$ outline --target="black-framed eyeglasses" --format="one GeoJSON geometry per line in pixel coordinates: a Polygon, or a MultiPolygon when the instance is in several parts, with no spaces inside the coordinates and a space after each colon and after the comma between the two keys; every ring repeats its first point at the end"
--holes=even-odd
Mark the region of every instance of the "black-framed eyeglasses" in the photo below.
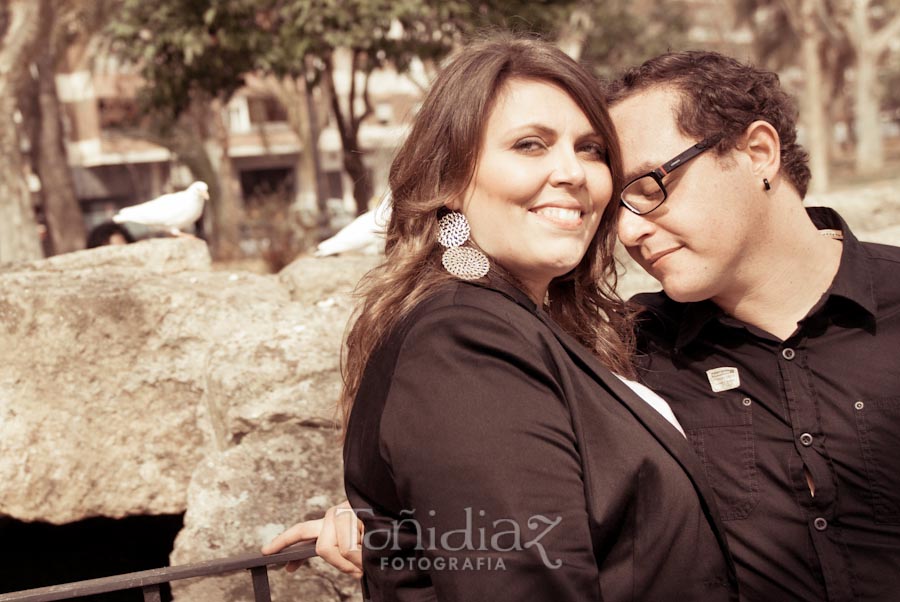
{"type": "Polygon", "coordinates": [[[662,179],[676,169],[715,145],[720,137],[712,137],[699,142],[657,168],[630,181],[623,189],[620,198],[622,205],[632,212],[639,215],[645,215],[653,211],[663,204],[668,197],[668,192],[662,179]]]}

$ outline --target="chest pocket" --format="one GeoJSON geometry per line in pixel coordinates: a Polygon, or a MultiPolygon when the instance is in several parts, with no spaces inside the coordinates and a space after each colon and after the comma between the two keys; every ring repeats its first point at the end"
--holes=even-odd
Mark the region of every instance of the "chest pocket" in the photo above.
{"type": "Polygon", "coordinates": [[[854,403],[857,430],[870,488],[872,509],[876,522],[884,524],[900,524],[900,398],[860,399],[854,403]]]}
{"type": "Polygon", "coordinates": [[[723,521],[745,519],[759,502],[759,487],[752,420],[752,400],[738,394],[719,397],[708,403],[709,410],[689,423],[682,421],[687,437],[701,461],[708,480],[715,492],[718,509],[723,521]]]}

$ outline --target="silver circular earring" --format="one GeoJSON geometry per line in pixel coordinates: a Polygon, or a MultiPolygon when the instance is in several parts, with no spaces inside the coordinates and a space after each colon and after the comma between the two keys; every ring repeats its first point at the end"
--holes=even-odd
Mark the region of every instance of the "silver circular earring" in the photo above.
{"type": "Polygon", "coordinates": [[[463,280],[472,280],[484,277],[489,270],[490,265],[486,256],[476,248],[463,246],[469,239],[470,229],[467,219],[462,213],[453,211],[443,216],[439,221],[439,227],[438,242],[447,249],[442,256],[442,264],[449,273],[463,280]]]}

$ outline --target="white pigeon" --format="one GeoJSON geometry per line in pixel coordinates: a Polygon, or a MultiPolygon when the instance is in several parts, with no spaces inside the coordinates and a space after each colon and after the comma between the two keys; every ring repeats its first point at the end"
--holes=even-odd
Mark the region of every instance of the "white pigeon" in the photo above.
{"type": "Polygon", "coordinates": [[[209,199],[208,185],[201,181],[195,181],[187,189],[177,192],[163,195],[147,202],[121,209],[112,219],[115,223],[131,222],[141,224],[153,229],[162,229],[167,230],[174,235],[180,234],[182,229],[187,229],[199,219],[203,211],[205,201],[209,199]]]}
{"type": "Polygon", "coordinates": [[[321,257],[351,252],[357,252],[373,254],[383,252],[386,232],[392,209],[391,196],[387,195],[374,210],[367,211],[358,217],[331,237],[318,244],[314,256],[321,257]]]}

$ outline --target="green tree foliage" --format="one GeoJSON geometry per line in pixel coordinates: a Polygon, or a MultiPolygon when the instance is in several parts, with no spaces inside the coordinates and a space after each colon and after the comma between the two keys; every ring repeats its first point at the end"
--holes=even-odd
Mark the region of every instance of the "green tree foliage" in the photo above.
{"type": "Polygon", "coordinates": [[[310,87],[320,86],[331,109],[343,146],[344,167],[353,182],[359,212],[365,210],[373,192],[358,139],[359,128],[371,112],[367,85],[369,73],[389,63],[403,72],[415,58],[434,66],[455,47],[477,32],[499,30],[535,33],[552,41],[575,30],[575,44],[565,49],[593,64],[600,75],[609,75],[628,65],[681,44],[687,23],[682,3],[615,0],[572,1],[546,0],[192,0],[125,0],[113,30],[122,54],[142,67],[149,105],[178,115],[199,91],[225,99],[243,84],[243,76],[248,72],[301,79],[310,87]],[[352,52],[351,98],[338,100],[333,85],[333,55],[339,47],[352,52]]]}
{"type": "MultiPolygon", "coordinates": [[[[168,0],[125,0],[112,28],[118,53],[140,66],[147,84],[144,97],[147,106],[170,116],[172,124],[199,93],[225,100],[244,83],[243,76],[249,72],[304,79],[310,86],[323,84],[327,94],[332,95],[333,52],[340,47],[352,50],[354,70],[366,78],[374,70],[390,62],[402,72],[414,58],[437,62],[472,31],[485,28],[498,28],[537,32],[551,37],[565,18],[567,9],[576,3],[544,0],[538,2],[493,0],[480,2],[451,0],[168,0]]],[[[364,210],[373,190],[362,162],[358,136],[359,126],[370,113],[367,85],[352,89],[353,98],[344,103],[329,99],[341,135],[345,168],[354,182],[354,193],[360,211],[364,210]],[[355,110],[359,100],[365,108],[361,113],[355,110]]]]}
{"type": "Polygon", "coordinates": [[[685,3],[668,0],[649,1],[641,0],[594,0],[587,5],[590,20],[582,56],[582,60],[592,65],[596,73],[602,77],[613,77],[625,67],[637,64],[666,51],[684,49],[687,39],[686,35],[690,24],[685,3]]]}
{"type": "Polygon", "coordinates": [[[195,93],[204,92],[214,97],[222,94],[226,98],[243,85],[243,74],[254,68],[258,54],[265,47],[264,32],[258,27],[256,3],[252,0],[163,0],[159,2],[146,2],[142,0],[124,0],[119,12],[109,27],[114,40],[113,50],[126,59],[140,66],[142,75],[147,83],[143,90],[143,99],[150,108],[168,112],[174,118],[187,110],[195,93]]]}

